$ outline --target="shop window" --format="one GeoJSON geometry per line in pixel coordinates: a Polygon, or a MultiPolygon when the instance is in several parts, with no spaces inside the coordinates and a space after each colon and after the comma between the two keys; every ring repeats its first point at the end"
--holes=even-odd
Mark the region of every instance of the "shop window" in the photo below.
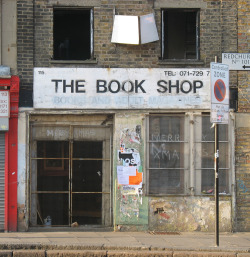
{"type": "MultiPolygon", "coordinates": [[[[197,114],[187,113],[189,114],[153,115],[148,116],[147,151],[148,158],[147,165],[147,191],[149,195],[186,194],[206,195],[213,194],[214,190],[214,130],[211,126],[209,114],[197,114]]],[[[220,163],[219,168],[219,194],[230,194],[230,173],[229,164],[230,160],[229,155],[230,151],[229,144],[229,140],[228,125],[222,124],[221,123],[219,133],[220,163]]]]}
{"type": "Polygon", "coordinates": [[[162,12],[162,58],[167,59],[176,60],[199,59],[199,10],[195,9],[163,9],[162,12]]]}
{"type": "Polygon", "coordinates": [[[184,193],[184,175],[185,169],[184,165],[185,161],[184,153],[185,143],[184,136],[185,116],[183,115],[176,116],[170,115],[164,116],[151,116],[149,119],[148,150],[149,158],[149,164],[148,168],[149,174],[149,193],[153,194],[184,193]]]}
{"type": "MultiPolygon", "coordinates": [[[[201,194],[210,194],[214,193],[214,183],[215,179],[214,174],[214,143],[215,137],[213,128],[211,128],[210,117],[209,115],[203,115],[200,120],[201,126],[201,135],[197,130],[196,139],[196,155],[198,158],[196,159],[197,177],[201,176],[199,180],[201,180],[201,194]],[[198,173],[201,172],[201,174],[198,173]]],[[[219,182],[219,191],[221,194],[225,194],[229,193],[229,164],[228,133],[228,129],[226,124],[220,124],[219,127],[219,182]]],[[[199,120],[196,121],[199,122],[199,120]]]]}
{"type": "Polygon", "coordinates": [[[54,26],[53,30],[54,42],[54,60],[86,60],[91,58],[92,52],[92,19],[92,9],[73,9],[56,8],[54,11],[54,26]]]}

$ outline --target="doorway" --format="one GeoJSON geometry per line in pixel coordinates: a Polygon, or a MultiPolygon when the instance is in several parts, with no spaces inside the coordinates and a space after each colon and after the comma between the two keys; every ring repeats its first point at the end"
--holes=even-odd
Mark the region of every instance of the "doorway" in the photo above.
{"type": "Polygon", "coordinates": [[[111,138],[110,127],[86,127],[78,126],[48,127],[33,125],[32,130],[31,155],[31,209],[30,222],[32,226],[70,226],[77,223],[78,226],[87,225],[111,226],[111,173],[110,150],[111,138]]]}

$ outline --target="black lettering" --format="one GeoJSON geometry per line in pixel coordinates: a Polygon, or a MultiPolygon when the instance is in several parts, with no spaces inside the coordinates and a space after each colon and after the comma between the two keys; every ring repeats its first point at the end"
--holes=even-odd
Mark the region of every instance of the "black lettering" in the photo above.
{"type": "Polygon", "coordinates": [[[84,90],[85,85],[80,83],[84,83],[86,81],[84,80],[76,80],[76,93],[85,93],[85,88],[84,90]],[[82,89],[83,90],[80,89],[81,87],[82,89]]]}
{"type": "Polygon", "coordinates": [[[166,88],[168,87],[164,86],[168,84],[167,83],[165,80],[159,80],[157,83],[158,86],[162,88],[162,90],[158,89],[156,90],[160,93],[164,93],[167,92],[168,89],[166,88]],[[165,85],[161,84],[164,83],[165,85]]]}
{"type": "Polygon", "coordinates": [[[192,89],[192,83],[190,81],[184,80],[186,81],[181,82],[181,86],[180,87],[182,92],[186,94],[190,92],[192,89]],[[184,84],[188,84],[189,86],[188,90],[184,90],[184,84]]]}
{"type": "Polygon", "coordinates": [[[63,81],[61,80],[51,80],[51,82],[55,82],[55,90],[56,94],[58,90],[58,83],[63,81]]]}
{"type": "Polygon", "coordinates": [[[108,87],[110,92],[113,93],[118,93],[120,90],[120,85],[119,81],[115,80],[111,80],[109,83],[108,87]],[[115,90],[112,89],[111,86],[113,84],[116,83],[117,85],[117,89],[115,90]]]}
{"type": "Polygon", "coordinates": [[[107,83],[105,80],[97,80],[96,84],[97,92],[98,93],[103,93],[107,92],[106,82],[107,83]],[[99,88],[104,88],[102,90],[99,88]]]}
{"type": "Polygon", "coordinates": [[[202,88],[203,86],[203,82],[199,80],[195,80],[193,83],[194,87],[194,93],[196,93],[196,89],[202,88]],[[200,86],[196,85],[199,84],[200,84],[200,86]]]}
{"type": "Polygon", "coordinates": [[[146,92],[142,86],[142,83],[146,82],[144,81],[146,80],[142,80],[138,85],[138,80],[135,80],[135,93],[138,93],[138,88],[140,88],[143,93],[147,93],[146,92]]]}
{"type": "Polygon", "coordinates": [[[71,93],[74,93],[74,80],[71,80],[71,84],[67,85],[66,82],[66,80],[63,80],[63,93],[66,93],[66,89],[67,87],[71,88],[71,93]]]}
{"type": "Polygon", "coordinates": [[[134,88],[133,82],[129,80],[127,80],[123,82],[122,85],[122,90],[126,92],[133,92],[134,88]],[[125,88],[125,84],[130,84],[131,87],[130,90],[126,90],[125,88]]]}
{"type": "Polygon", "coordinates": [[[179,93],[179,80],[177,80],[176,83],[176,85],[172,85],[172,83],[173,82],[169,81],[169,93],[172,93],[172,87],[176,87],[176,93],[179,93]]]}

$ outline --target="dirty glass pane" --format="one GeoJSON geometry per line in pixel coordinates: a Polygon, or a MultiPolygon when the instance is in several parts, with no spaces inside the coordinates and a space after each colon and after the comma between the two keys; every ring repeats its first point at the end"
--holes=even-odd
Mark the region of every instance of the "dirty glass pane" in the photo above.
{"type": "Polygon", "coordinates": [[[65,141],[69,139],[69,127],[64,126],[60,127],[58,127],[43,125],[45,126],[32,126],[32,136],[33,140],[51,140],[65,141]]]}
{"type": "MultiPolygon", "coordinates": [[[[201,124],[197,123],[196,132],[196,169],[198,173],[201,169],[201,192],[204,194],[212,194],[214,191],[214,151],[215,153],[214,144],[215,139],[214,136],[214,128],[211,128],[210,117],[209,115],[203,115],[201,118],[201,124]],[[197,130],[201,127],[201,133],[197,130]]],[[[229,193],[229,178],[228,174],[229,170],[229,161],[228,138],[228,126],[225,124],[219,124],[219,193],[229,193]]]]}
{"type": "Polygon", "coordinates": [[[184,115],[168,115],[164,116],[153,116],[149,118],[149,144],[148,142],[149,150],[149,192],[152,194],[179,193],[183,193],[184,174],[183,170],[184,166],[184,115]]]}
{"type": "MultiPolygon", "coordinates": [[[[214,194],[214,191],[215,173],[213,169],[209,169],[207,170],[202,170],[202,186],[201,188],[202,194],[214,194]]],[[[229,179],[228,174],[228,170],[220,170],[219,173],[219,192],[220,194],[224,194],[229,193],[228,188],[229,179]]]]}
{"type": "MultiPolygon", "coordinates": [[[[206,115],[202,116],[202,140],[203,142],[212,141],[214,142],[215,137],[214,134],[214,129],[210,121],[210,117],[209,115],[206,115]]],[[[228,125],[224,124],[219,124],[219,141],[228,141],[228,125]]]]}
{"type": "Polygon", "coordinates": [[[150,170],[149,175],[149,182],[150,186],[149,191],[150,194],[183,194],[184,192],[184,185],[183,181],[184,175],[184,171],[182,170],[150,170]]]}
{"type": "Polygon", "coordinates": [[[149,161],[150,159],[150,168],[180,168],[181,162],[181,158],[183,161],[183,147],[184,143],[173,143],[161,142],[159,143],[150,143],[149,146],[151,151],[150,152],[149,161]]]}

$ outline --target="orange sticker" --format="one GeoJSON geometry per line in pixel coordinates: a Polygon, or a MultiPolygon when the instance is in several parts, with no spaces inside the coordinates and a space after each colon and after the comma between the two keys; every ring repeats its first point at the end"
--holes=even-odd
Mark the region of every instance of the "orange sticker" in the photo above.
{"type": "Polygon", "coordinates": [[[142,173],[139,173],[137,169],[136,172],[136,176],[129,176],[129,185],[139,185],[142,181],[142,173]]]}

